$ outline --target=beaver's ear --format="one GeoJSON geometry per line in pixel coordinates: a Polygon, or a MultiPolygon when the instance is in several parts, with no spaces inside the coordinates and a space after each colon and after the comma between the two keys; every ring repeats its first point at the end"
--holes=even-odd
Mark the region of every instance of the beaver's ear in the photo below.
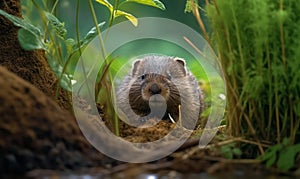
{"type": "Polygon", "coordinates": [[[137,74],[140,64],[141,60],[139,59],[135,60],[133,63],[132,72],[132,76],[138,75],[137,74]]]}
{"type": "Polygon", "coordinates": [[[178,64],[178,65],[181,69],[183,72],[185,76],[186,74],[186,70],[187,72],[186,67],[186,63],[184,59],[177,57],[174,58],[174,59],[178,64]]]}

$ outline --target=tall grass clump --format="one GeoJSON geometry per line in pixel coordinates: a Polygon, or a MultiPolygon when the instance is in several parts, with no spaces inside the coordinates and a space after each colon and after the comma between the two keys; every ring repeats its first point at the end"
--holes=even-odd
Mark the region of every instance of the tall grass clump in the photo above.
{"type": "Polygon", "coordinates": [[[212,0],[206,7],[206,11],[212,30],[210,39],[217,50],[221,64],[225,74],[227,90],[227,97],[228,103],[226,115],[228,130],[231,135],[236,136],[247,136],[255,138],[257,140],[266,140],[274,143],[281,143],[284,138],[288,138],[291,144],[300,143],[300,134],[299,130],[300,116],[300,16],[300,5],[298,0],[212,0]]]}

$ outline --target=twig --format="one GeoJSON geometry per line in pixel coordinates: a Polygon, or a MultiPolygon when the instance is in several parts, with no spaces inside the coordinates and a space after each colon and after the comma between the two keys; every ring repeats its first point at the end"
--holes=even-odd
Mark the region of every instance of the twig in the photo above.
{"type": "Polygon", "coordinates": [[[208,145],[203,148],[199,148],[199,146],[195,147],[194,147],[186,154],[182,156],[182,159],[186,159],[188,158],[198,151],[205,150],[213,148],[217,146],[220,146],[232,143],[237,141],[240,138],[233,138],[235,139],[231,139],[224,141],[214,144],[212,144],[208,145]]]}
{"type": "Polygon", "coordinates": [[[246,139],[240,138],[238,141],[245,143],[253,144],[259,146],[266,147],[270,147],[270,145],[264,144],[263,144],[260,142],[251,141],[246,139]]]}
{"type": "MultiPolygon", "coordinates": [[[[241,137],[236,137],[238,138],[227,139],[229,140],[219,142],[214,144],[207,145],[207,146],[203,148],[199,148],[199,146],[195,147],[194,147],[186,154],[182,156],[182,159],[186,159],[193,155],[195,153],[202,150],[212,149],[213,148],[226,145],[232,143],[236,142],[240,142],[252,144],[256,145],[260,148],[261,147],[269,147],[269,145],[265,144],[260,143],[262,142],[258,142],[247,140],[241,137]]],[[[187,143],[187,145],[192,145],[194,141],[191,141],[191,144],[187,143]]],[[[225,158],[224,160],[226,160],[225,158]]]]}
{"type": "Polygon", "coordinates": [[[198,9],[198,5],[194,0],[193,3],[193,13],[196,18],[197,21],[202,32],[204,36],[204,37],[211,47],[211,45],[212,45],[206,30],[202,20],[200,16],[200,14],[198,9]]]}
{"type": "Polygon", "coordinates": [[[219,62],[217,57],[214,52],[214,51],[210,45],[206,46],[210,49],[212,55],[214,56],[215,60],[216,63],[214,64],[210,61],[206,55],[197,47],[196,46],[191,40],[184,36],[183,35],[183,39],[198,53],[212,66],[216,68],[219,75],[223,78],[224,78],[224,75],[221,73],[219,72],[223,71],[220,69],[222,69],[220,64],[216,62],[219,62]]]}

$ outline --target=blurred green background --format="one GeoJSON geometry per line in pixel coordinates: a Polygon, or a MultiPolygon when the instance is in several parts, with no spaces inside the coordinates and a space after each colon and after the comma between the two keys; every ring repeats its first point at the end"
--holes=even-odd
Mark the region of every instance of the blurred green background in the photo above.
{"type": "MultiPolygon", "coordinates": [[[[124,4],[121,8],[123,11],[128,12],[138,18],[143,17],[160,17],[175,20],[189,26],[190,27],[201,34],[199,26],[195,18],[192,13],[185,13],[186,0],[163,0],[160,2],[164,3],[166,10],[163,10],[149,6],[142,5],[135,3],[124,4]]],[[[123,55],[117,55],[121,58],[121,61],[129,59],[134,57],[138,54],[149,53],[149,52],[162,54],[184,58],[188,61],[188,66],[192,69],[199,69],[194,71],[195,75],[199,78],[206,79],[206,76],[200,66],[196,67],[190,64],[197,64],[192,62],[195,59],[185,50],[176,45],[166,42],[156,42],[149,40],[146,41],[134,42],[127,44],[118,50],[118,53],[123,55]],[[143,48],[138,48],[142,45],[143,48]],[[188,60],[192,58],[192,61],[188,60]]],[[[59,20],[65,23],[65,26],[68,31],[67,34],[67,38],[71,38],[76,39],[76,15],[77,1],[73,0],[59,0],[53,13],[59,20]]],[[[91,12],[87,0],[80,0],[79,12],[78,16],[79,20],[78,25],[80,38],[83,38],[90,29],[95,26],[91,12]]],[[[22,0],[24,18],[30,21],[35,25],[43,29],[44,24],[42,22],[38,11],[32,3],[32,1],[28,1],[22,0]]],[[[108,23],[110,16],[109,9],[93,0],[93,6],[94,6],[98,22],[107,22],[101,30],[102,31],[108,28],[108,23]]],[[[43,10],[50,11],[55,4],[57,0],[47,0],[43,1],[36,1],[43,10]]],[[[117,24],[128,19],[124,17],[117,17],[113,24],[117,24]]],[[[68,71],[71,72],[76,62],[71,62],[71,64],[68,71]]],[[[115,65],[114,69],[120,67],[120,63],[115,65]]],[[[110,4],[114,4],[114,0],[109,0],[110,4]]],[[[206,20],[203,17],[205,25],[206,20]]]]}
{"type": "MultiPolygon", "coordinates": [[[[155,8],[134,3],[126,4],[123,5],[121,10],[132,13],[135,17],[160,17],[172,19],[180,22],[185,24],[189,26],[200,33],[200,30],[195,18],[191,13],[186,13],[184,12],[186,0],[161,0],[164,4],[167,10],[162,10],[155,8]]],[[[65,25],[68,30],[68,36],[75,37],[76,31],[75,25],[76,23],[76,10],[77,0],[60,0],[54,13],[61,21],[65,22],[65,25]]],[[[84,0],[80,0],[79,19],[80,32],[81,37],[89,31],[94,25],[91,13],[88,5],[88,1],[84,0]]],[[[26,0],[22,0],[23,8],[23,14],[32,21],[33,21],[38,25],[40,17],[32,5],[31,1],[26,0]]],[[[108,21],[109,17],[109,11],[105,6],[101,5],[94,0],[93,3],[97,16],[99,22],[108,21]]],[[[56,0],[46,0],[44,1],[36,1],[44,8],[50,10],[49,7],[52,7],[56,0]]],[[[121,17],[116,19],[114,23],[118,23],[127,19],[121,17]]],[[[113,4],[113,0],[109,0],[110,3],[113,4]]],[[[108,23],[103,27],[106,28],[108,23]]],[[[199,3],[201,7],[201,2],[199,2],[199,3]]]]}

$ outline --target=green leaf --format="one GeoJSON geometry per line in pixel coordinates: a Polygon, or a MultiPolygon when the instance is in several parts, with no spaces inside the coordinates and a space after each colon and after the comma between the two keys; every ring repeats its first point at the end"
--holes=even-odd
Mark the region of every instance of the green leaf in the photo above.
{"type": "Polygon", "coordinates": [[[72,82],[71,81],[73,76],[69,74],[65,74],[67,73],[63,74],[61,79],[60,80],[60,86],[66,90],[70,92],[72,91],[72,87],[71,86],[72,82]]]}
{"type": "Polygon", "coordinates": [[[223,156],[228,159],[232,159],[233,158],[233,154],[231,146],[227,145],[221,147],[221,151],[223,156]]]}
{"type": "Polygon", "coordinates": [[[267,149],[264,155],[259,157],[258,159],[264,161],[266,161],[266,166],[269,167],[271,166],[276,162],[277,158],[277,154],[281,149],[282,151],[283,145],[281,144],[277,144],[267,149]]]}
{"type": "Polygon", "coordinates": [[[184,12],[186,13],[190,13],[193,12],[194,6],[196,2],[198,4],[197,0],[195,3],[195,0],[187,0],[184,12]]]}
{"type": "MultiPolygon", "coordinates": [[[[98,34],[96,27],[94,27],[89,30],[89,31],[81,41],[80,39],[79,45],[81,46],[78,46],[78,43],[75,43],[73,46],[73,50],[76,51],[80,48],[82,48],[91,42],[98,34]]],[[[102,22],[98,24],[98,27],[101,29],[105,23],[106,22],[102,22]]]]}
{"type": "Polygon", "coordinates": [[[297,153],[297,151],[295,151],[293,147],[287,147],[286,149],[280,152],[279,158],[277,162],[277,165],[280,170],[285,171],[289,170],[290,169],[294,166],[295,162],[295,158],[297,153]]]}
{"type": "Polygon", "coordinates": [[[283,145],[286,146],[290,145],[290,139],[286,137],[285,137],[282,142],[283,145]]]}
{"type": "Polygon", "coordinates": [[[165,10],[166,9],[163,3],[158,0],[127,0],[123,3],[129,2],[133,2],[136,3],[150,6],[158,8],[162,10],[165,10]]]}
{"type": "MultiPolygon", "coordinates": [[[[81,55],[79,50],[80,48],[83,52],[86,47],[98,34],[96,27],[94,27],[90,29],[90,30],[85,36],[79,43],[76,42],[72,39],[67,39],[65,42],[69,53],[68,57],[68,61],[73,62],[77,62],[77,61],[81,55]]],[[[101,29],[105,23],[106,22],[102,22],[98,24],[98,27],[101,29]]]]}
{"type": "Polygon", "coordinates": [[[65,37],[67,33],[67,31],[64,25],[64,23],[59,21],[53,14],[46,12],[45,13],[45,14],[50,24],[55,30],[56,34],[63,39],[65,39],[65,37]]]}
{"type": "Polygon", "coordinates": [[[280,150],[282,147],[283,146],[278,144],[273,146],[269,148],[268,148],[264,154],[264,155],[259,156],[257,159],[264,161],[266,161],[273,157],[275,155],[276,157],[276,152],[280,150]]]}
{"type": "Polygon", "coordinates": [[[123,16],[129,20],[134,26],[137,26],[138,25],[138,21],[136,17],[131,14],[128,13],[120,10],[116,10],[115,13],[115,17],[123,16]]]}
{"type": "Polygon", "coordinates": [[[275,162],[277,157],[275,156],[277,155],[271,155],[271,156],[266,162],[266,167],[271,167],[275,162]]]}
{"type": "Polygon", "coordinates": [[[238,148],[233,148],[233,151],[232,149],[233,154],[238,156],[242,155],[242,151],[238,148]]]}
{"type": "Polygon", "coordinates": [[[23,28],[19,30],[18,35],[20,44],[25,50],[42,49],[46,50],[46,46],[42,39],[42,35],[40,29],[39,29],[30,23],[20,18],[7,13],[4,11],[0,9],[0,15],[2,15],[14,24],[15,26],[23,28]]]}
{"type": "Polygon", "coordinates": [[[111,13],[113,10],[113,6],[106,0],[97,0],[95,1],[107,7],[110,11],[111,13]]]}
{"type": "Polygon", "coordinates": [[[4,11],[0,9],[0,15],[2,15],[12,22],[14,25],[25,29],[30,32],[37,35],[38,36],[42,36],[40,30],[36,27],[30,23],[20,18],[7,13],[7,12],[4,11]]]}
{"type": "Polygon", "coordinates": [[[60,86],[66,90],[71,92],[72,88],[71,87],[71,81],[73,78],[74,77],[70,74],[65,73],[63,74],[62,75],[63,70],[63,66],[58,63],[51,55],[47,54],[46,55],[47,59],[50,66],[52,70],[56,76],[57,78],[62,78],[60,79],[59,79],[60,85],[60,86]]]}
{"type": "Polygon", "coordinates": [[[31,32],[25,29],[21,28],[18,32],[18,37],[21,47],[25,50],[29,50],[42,49],[46,50],[46,47],[44,43],[41,38],[41,37],[36,36],[36,34],[34,34],[31,32]]]}
{"type": "Polygon", "coordinates": [[[224,153],[231,152],[231,148],[228,146],[222,146],[221,149],[222,153],[224,153]]]}
{"type": "Polygon", "coordinates": [[[73,47],[75,44],[76,43],[74,39],[70,38],[69,38],[64,41],[66,46],[67,51],[69,52],[67,53],[72,53],[73,49],[73,47]]]}

